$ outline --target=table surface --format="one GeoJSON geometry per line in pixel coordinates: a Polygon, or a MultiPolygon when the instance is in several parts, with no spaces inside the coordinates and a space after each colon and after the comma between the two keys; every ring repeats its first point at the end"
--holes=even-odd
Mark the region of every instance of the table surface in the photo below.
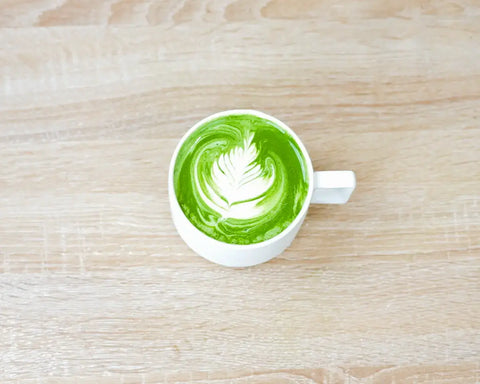
{"type": "Polygon", "coordinates": [[[0,0],[0,380],[5,382],[86,383],[475,383],[480,381],[480,6],[479,1],[384,1],[208,0],[193,1],[0,0]],[[289,124],[305,142],[317,170],[353,169],[359,182],[350,204],[342,206],[312,206],[297,239],[283,255],[258,267],[232,270],[207,262],[188,249],[172,226],[167,200],[167,168],[174,146],[191,124],[212,113],[231,108],[252,108],[268,112],[289,124]]]}

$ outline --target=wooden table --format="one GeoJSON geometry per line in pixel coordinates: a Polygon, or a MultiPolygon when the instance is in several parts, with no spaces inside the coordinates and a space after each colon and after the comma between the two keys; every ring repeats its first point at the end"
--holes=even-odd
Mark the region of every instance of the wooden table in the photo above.
{"type": "Polygon", "coordinates": [[[463,383],[480,383],[480,5],[478,1],[349,1],[247,0],[194,1],[0,0],[0,276],[0,381],[26,383],[463,383]],[[167,202],[167,167],[176,142],[189,127],[207,114],[231,108],[254,108],[271,114],[287,122],[304,140],[317,170],[352,169],[357,173],[358,188],[347,206],[313,206],[299,235],[289,250],[269,263],[249,269],[228,269],[209,263],[190,251],[173,229],[167,202]]]}

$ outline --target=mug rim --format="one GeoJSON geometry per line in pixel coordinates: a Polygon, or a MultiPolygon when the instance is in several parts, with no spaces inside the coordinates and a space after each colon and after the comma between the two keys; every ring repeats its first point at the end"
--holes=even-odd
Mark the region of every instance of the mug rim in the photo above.
{"type": "Polygon", "coordinates": [[[197,230],[199,235],[217,243],[220,246],[232,249],[251,249],[262,248],[278,241],[282,238],[286,236],[303,220],[310,205],[313,193],[313,179],[314,173],[311,159],[303,143],[296,133],[286,124],[282,121],[270,115],[260,111],[251,109],[231,109],[212,114],[200,120],[187,130],[176,146],[171,158],[169,166],[168,179],[168,190],[170,203],[178,206],[180,212],[193,227],[197,230]],[[258,243],[246,244],[241,244],[229,243],[221,241],[209,236],[199,229],[195,227],[182,210],[177,198],[173,180],[174,169],[179,152],[186,139],[202,125],[216,118],[231,115],[241,115],[243,114],[249,114],[272,121],[289,133],[301,150],[305,160],[308,172],[308,191],[300,211],[288,226],[282,231],[273,237],[258,243]]]}

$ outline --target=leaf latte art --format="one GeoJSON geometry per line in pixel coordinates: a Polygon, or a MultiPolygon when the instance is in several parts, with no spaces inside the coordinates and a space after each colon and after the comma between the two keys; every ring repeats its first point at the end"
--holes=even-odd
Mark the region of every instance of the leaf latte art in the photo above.
{"type": "Polygon", "coordinates": [[[283,231],[295,218],[301,210],[308,192],[308,175],[304,157],[295,140],[282,128],[273,122],[257,116],[241,114],[218,117],[205,123],[196,129],[185,141],[179,151],[174,169],[174,185],[177,199],[185,215],[196,227],[209,236],[220,241],[236,244],[251,244],[268,240],[283,231]]]}
{"type": "Polygon", "coordinates": [[[242,147],[235,147],[227,153],[221,154],[213,164],[210,175],[198,173],[199,166],[194,168],[196,186],[205,203],[212,209],[218,212],[223,218],[250,219],[265,213],[265,208],[258,204],[262,199],[266,198],[266,194],[272,185],[275,177],[275,169],[272,163],[269,175],[256,161],[258,154],[255,146],[252,142],[253,134],[249,134],[245,140],[242,147]]]}

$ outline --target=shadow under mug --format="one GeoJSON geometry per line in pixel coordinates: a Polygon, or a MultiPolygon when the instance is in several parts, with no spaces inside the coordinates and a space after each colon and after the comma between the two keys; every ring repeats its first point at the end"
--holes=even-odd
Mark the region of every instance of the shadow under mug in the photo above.
{"type": "Polygon", "coordinates": [[[194,252],[208,260],[221,265],[232,267],[244,267],[256,265],[267,261],[282,253],[292,242],[299,230],[305,218],[310,204],[343,204],[347,202],[356,185],[355,174],[351,171],[328,171],[314,172],[311,159],[304,145],[295,133],[283,122],[264,113],[254,110],[228,110],[211,115],[196,123],[183,137],[178,144],[173,154],[170,164],[168,178],[168,190],[170,207],[173,221],[178,233],[185,242],[194,252]],[[248,114],[272,121],[291,135],[301,149],[307,165],[308,176],[310,181],[307,195],[304,203],[299,213],[286,229],[274,237],[262,242],[246,245],[232,244],[219,241],[208,236],[193,225],[184,214],[177,200],[173,179],[175,165],[178,153],[185,140],[198,128],[211,120],[224,116],[239,114],[248,114]]]}

